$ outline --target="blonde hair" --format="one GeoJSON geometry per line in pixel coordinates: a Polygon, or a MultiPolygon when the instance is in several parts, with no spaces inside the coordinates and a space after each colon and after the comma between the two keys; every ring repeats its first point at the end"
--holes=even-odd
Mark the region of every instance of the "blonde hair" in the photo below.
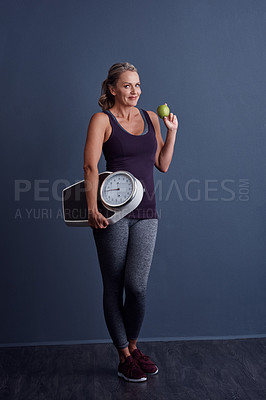
{"type": "Polygon", "coordinates": [[[115,101],[115,97],[110,93],[109,86],[115,86],[122,72],[128,71],[137,72],[137,68],[133,65],[127,62],[123,62],[125,63],[117,63],[111,66],[108,72],[108,74],[107,78],[103,81],[101,89],[101,95],[98,102],[99,105],[102,109],[104,111],[110,108],[114,105],[115,101]]]}

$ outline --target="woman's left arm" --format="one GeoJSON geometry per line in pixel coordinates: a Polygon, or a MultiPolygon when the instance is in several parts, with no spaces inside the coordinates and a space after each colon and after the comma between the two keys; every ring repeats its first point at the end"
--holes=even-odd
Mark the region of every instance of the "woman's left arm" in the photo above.
{"type": "Polygon", "coordinates": [[[177,130],[178,126],[178,121],[176,115],[170,113],[168,117],[163,118],[164,123],[167,129],[167,136],[165,142],[163,141],[161,133],[159,120],[157,114],[151,111],[148,111],[150,117],[154,127],[156,135],[157,143],[157,149],[155,157],[155,164],[156,168],[162,172],[167,172],[171,162],[173,154],[176,135],[177,130]]]}

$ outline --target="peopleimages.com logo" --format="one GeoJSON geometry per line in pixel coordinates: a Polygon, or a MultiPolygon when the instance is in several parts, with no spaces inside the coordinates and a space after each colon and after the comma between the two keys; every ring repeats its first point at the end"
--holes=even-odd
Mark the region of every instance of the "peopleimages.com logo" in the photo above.
{"type": "Polygon", "coordinates": [[[249,201],[250,186],[248,177],[236,180],[234,179],[225,179],[221,180],[215,179],[206,179],[202,180],[196,179],[189,179],[184,184],[180,185],[176,179],[170,180],[170,184],[165,188],[162,180],[158,180],[155,185],[155,192],[158,196],[159,201],[169,201],[173,199],[177,199],[180,201],[190,201],[194,202],[201,201],[222,201],[229,202],[237,200],[240,201],[249,201]]]}
{"type": "MultiPolygon", "coordinates": [[[[146,189],[146,196],[149,198],[156,196],[157,208],[161,203],[169,202],[173,203],[176,202],[223,202],[227,203],[236,201],[241,202],[247,202],[250,198],[250,183],[248,178],[230,179],[198,179],[192,178],[180,183],[177,179],[173,179],[166,183],[164,179],[156,179],[154,186],[154,191],[151,195],[146,189]]],[[[14,181],[14,199],[16,204],[23,203],[23,206],[28,203],[30,207],[17,207],[14,215],[15,219],[63,219],[62,204],[62,190],[68,186],[80,181],[80,179],[70,183],[67,179],[57,179],[52,181],[48,179],[36,179],[32,180],[24,179],[18,179],[14,181]],[[53,207],[40,207],[45,203],[53,203],[53,207]],[[57,210],[54,209],[54,201],[59,202],[57,210]]],[[[78,192],[76,200],[78,201],[82,193],[78,192]]],[[[158,210],[159,217],[163,205],[158,210]]]]}

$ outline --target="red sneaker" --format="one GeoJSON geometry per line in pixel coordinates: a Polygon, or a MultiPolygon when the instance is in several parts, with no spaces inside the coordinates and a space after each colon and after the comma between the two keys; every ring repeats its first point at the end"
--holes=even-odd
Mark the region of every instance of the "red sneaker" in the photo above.
{"type": "Polygon", "coordinates": [[[134,360],[132,356],[128,356],[125,362],[123,363],[120,362],[118,368],[118,376],[123,378],[127,381],[134,382],[142,382],[147,380],[147,377],[143,370],[139,367],[138,363],[134,360]]]}
{"type": "Polygon", "coordinates": [[[132,358],[137,362],[139,366],[142,370],[144,372],[147,374],[153,375],[157,373],[158,373],[159,370],[157,366],[151,361],[149,357],[143,354],[139,349],[135,349],[131,354],[132,358]]]}

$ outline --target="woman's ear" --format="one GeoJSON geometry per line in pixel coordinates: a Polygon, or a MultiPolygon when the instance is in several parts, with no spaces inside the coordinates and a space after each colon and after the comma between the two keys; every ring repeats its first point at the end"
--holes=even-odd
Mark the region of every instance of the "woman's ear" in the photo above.
{"type": "Polygon", "coordinates": [[[114,87],[110,86],[108,86],[110,92],[114,97],[116,94],[116,92],[114,87]]]}

